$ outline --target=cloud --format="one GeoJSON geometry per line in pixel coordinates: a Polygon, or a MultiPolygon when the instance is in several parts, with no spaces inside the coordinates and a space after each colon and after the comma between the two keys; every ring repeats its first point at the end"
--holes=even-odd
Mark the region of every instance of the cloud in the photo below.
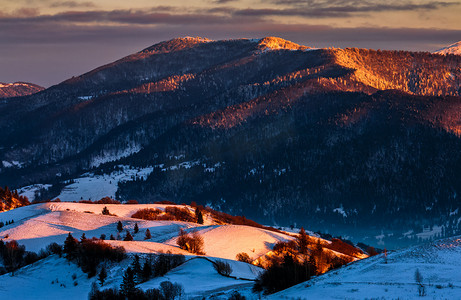
{"type": "MultiPolygon", "coordinates": [[[[24,16],[16,15],[0,16],[0,24],[18,24],[33,23],[37,24],[51,22],[56,22],[68,24],[71,23],[88,23],[111,24],[115,23],[120,25],[125,24],[151,25],[162,24],[188,25],[193,24],[207,24],[238,23],[242,22],[242,17],[236,16],[226,16],[211,14],[206,12],[202,13],[173,13],[174,9],[164,6],[144,11],[137,10],[87,11],[68,11],[50,15],[38,15],[24,16]]],[[[257,18],[252,21],[257,21],[257,18]]]]}
{"type": "Polygon", "coordinates": [[[87,2],[68,1],[57,1],[50,4],[50,7],[55,8],[89,8],[96,7],[96,6],[93,2],[85,1],[87,2]]]}
{"type": "Polygon", "coordinates": [[[226,4],[231,2],[235,2],[238,0],[213,0],[212,3],[219,4],[226,4]]]}
{"type": "Polygon", "coordinates": [[[383,3],[383,1],[368,1],[346,0],[331,0],[327,1],[311,0],[305,1],[283,0],[277,0],[274,4],[284,5],[288,8],[272,8],[252,9],[252,8],[236,10],[232,13],[236,15],[249,16],[297,16],[313,18],[336,17],[349,17],[354,14],[358,13],[375,12],[398,11],[431,10],[435,10],[444,7],[461,4],[457,2],[427,1],[418,3],[407,1],[394,1],[383,3]]]}

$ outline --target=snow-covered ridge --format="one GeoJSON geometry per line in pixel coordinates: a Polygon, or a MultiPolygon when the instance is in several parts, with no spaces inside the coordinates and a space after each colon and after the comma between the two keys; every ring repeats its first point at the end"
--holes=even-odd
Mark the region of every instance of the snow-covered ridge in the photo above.
{"type": "Polygon", "coordinates": [[[434,53],[441,54],[450,54],[461,55],[461,41],[457,42],[446,47],[440,49],[434,52],[434,53]]]}
{"type": "Polygon", "coordinates": [[[28,83],[19,82],[15,82],[13,83],[0,83],[0,88],[7,87],[12,87],[23,86],[27,87],[30,86],[34,86],[28,83]]]}

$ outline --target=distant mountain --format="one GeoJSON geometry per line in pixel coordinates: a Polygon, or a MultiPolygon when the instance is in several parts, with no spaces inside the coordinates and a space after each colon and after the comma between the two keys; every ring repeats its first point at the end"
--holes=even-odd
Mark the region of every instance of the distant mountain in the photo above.
{"type": "Polygon", "coordinates": [[[53,197],[65,194],[67,200],[79,200],[83,195],[73,194],[68,190],[84,181],[69,182],[81,176],[101,195],[105,192],[122,200],[136,199],[146,203],[161,200],[189,203],[194,201],[236,214],[244,215],[265,223],[303,226],[372,241],[395,245],[429,237],[451,235],[461,230],[456,219],[461,217],[457,198],[461,193],[461,99],[460,94],[461,56],[445,56],[420,52],[366,50],[354,48],[340,49],[313,49],[278,38],[268,37],[255,40],[246,39],[215,41],[202,38],[181,38],[163,42],[35,94],[0,104],[0,163],[0,182],[14,188],[37,183],[54,185],[44,196],[53,197]],[[92,177],[105,184],[95,187],[92,177]]]}
{"type": "Polygon", "coordinates": [[[44,88],[40,86],[30,83],[20,82],[16,82],[14,83],[0,83],[0,98],[14,97],[30,95],[38,92],[44,90],[44,88]]]}
{"type": "Polygon", "coordinates": [[[443,54],[450,54],[461,55],[461,41],[458,42],[453,44],[446,47],[440,49],[434,52],[434,53],[443,54]]]}

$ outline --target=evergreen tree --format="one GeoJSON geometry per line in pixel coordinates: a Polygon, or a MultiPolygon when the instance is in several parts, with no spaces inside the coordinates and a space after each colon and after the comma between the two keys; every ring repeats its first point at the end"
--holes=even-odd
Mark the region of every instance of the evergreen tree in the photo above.
{"type": "Polygon", "coordinates": [[[133,241],[133,238],[129,231],[127,229],[126,233],[126,237],[125,235],[124,241],[133,241]]]}
{"type": "Polygon", "coordinates": [[[120,220],[119,222],[118,220],[117,227],[118,232],[122,232],[123,230],[123,226],[120,220]]]}
{"type": "Polygon", "coordinates": [[[113,234],[110,235],[110,240],[115,240],[115,238],[113,234]]]}
{"type": "Polygon", "coordinates": [[[143,239],[147,240],[152,238],[151,234],[149,229],[147,229],[145,233],[145,238],[143,239]]]}
{"type": "Polygon", "coordinates": [[[152,269],[151,262],[148,260],[146,260],[143,266],[142,271],[142,277],[144,281],[145,281],[149,280],[152,275],[152,269]]]}
{"type": "Polygon", "coordinates": [[[302,226],[297,237],[297,241],[299,252],[303,254],[307,254],[309,241],[309,237],[306,233],[303,227],[302,226]]]}
{"type": "Polygon", "coordinates": [[[82,243],[85,239],[86,241],[86,237],[84,232],[81,236],[81,241],[82,243]]]}
{"type": "Polygon", "coordinates": [[[135,234],[139,232],[139,228],[137,223],[135,223],[134,230],[134,232],[135,234]]]}
{"type": "Polygon", "coordinates": [[[74,252],[76,251],[78,245],[78,241],[69,233],[64,243],[64,247],[63,252],[67,254],[68,257],[72,257],[74,252]]]}
{"type": "Polygon", "coordinates": [[[99,280],[101,286],[103,286],[106,278],[107,278],[107,273],[105,267],[103,266],[98,276],[98,280],[99,280]]]}
{"type": "Polygon", "coordinates": [[[140,283],[142,280],[142,270],[141,268],[139,255],[136,254],[134,257],[131,267],[134,273],[135,277],[135,282],[140,283]]]}
{"type": "Polygon", "coordinates": [[[197,222],[198,224],[202,224],[204,223],[203,216],[203,215],[200,209],[197,207],[195,211],[196,219],[197,217],[197,222]]]}
{"type": "Polygon", "coordinates": [[[123,280],[121,285],[120,288],[120,293],[124,296],[128,298],[132,297],[135,294],[136,290],[134,277],[134,273],[130,266],[128,267],[123,276],[123,280]]]}

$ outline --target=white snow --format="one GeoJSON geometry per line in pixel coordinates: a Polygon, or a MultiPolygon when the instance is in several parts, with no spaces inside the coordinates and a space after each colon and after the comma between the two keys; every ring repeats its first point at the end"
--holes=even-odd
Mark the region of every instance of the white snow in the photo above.
{"type": "Polygon", "coordinates": [[[85,173],[82,177],[75,179],[75,182],[65,187],[60,194],[55,198],[59,198],[62,201],[78,201],[82,199],[87,200],[98,200],[106,196],[114,198],[118,187],[118,182],[123,181],[130,181],[135,179],[136,177],[146,179],[149,174],[153,172],[153,167],[144,168],[140,169],[136,169],[124,166],[121,166],[122,170],[113,172],[109,174],[100,175],[96,175],[92,173],[85,173]]]}
{"type": "Polygon", "coordinates": [[[31,185],[23,187],[19,189],[18,190],[18,194],[21,196],[26,196],[29,200],[30,202],[34,201],[35,197],[35,192],[40,190],[43,189],[47,189],[51,187],[53,185],[49,184],[33,184],[35,185],[31,185]]]}
{"type": "MultiPolygon", "coordinates": [[[[245,287],[251,287],[254,283],[251,281],[242,280],[226,277],[218,274],[211,262],[203,258],[195,258],[191,260],[167,273],[166,277],[160,277],[139,285],[143,289],[158,288],[161,282],[168,280],[172,282],[179,282],[184,288],[185,292],[189,298],[198,297],[209,296],[214,293],[221,294],[225,291],[245,287]]],[[[244,276],[254,277],[255,273],[258,274],[261,269],[258,268],[245,263],[235,262],[232,266],[240,274],[244,276]]]]}
{"type": "Polygon", "coordinates": [[[124,149],[120,149],[115,153],[103,153],[93,158],[90,164],[90,167],[97,167],[104,163],[115,161],[116,161],[122,158],[127,157],[131,155],[139,152],[142,148],[140,145],[134,144],[130,145],[124,149]]]}
{"type": "Polygon", "coordinates": [[[434,53],[441,54],[445,54],[443,55],[450,54],[461,55],[461,41],[457,42],[446,47],[440,49],[434,52],[434,53]]]}
{"type": "Polygon", "coordinates": [[[76,299],[86,299],[91,289],[91,284],[97,278],[88,279],[87,274],[83,273],[77,265],[68,262],[63,258],[58,258],[56,254],[45,259],[23,268],[17,271],[14,276],[7,274],[0,276],[0,299],[64,299],[69,300],[76,299]],[[76,279],[71,278],[75,273],[76,279]],[[78,285],[73,285],[75,281],[78,285]]]}
{"type": "Polygon", "coordinates": [[[2,163],[5,168],[9,168],[14,167],[21,168],[23,165],[24,164],[18,161],[2,161],[2,163]]]}
{"type": "Polygon", "coordinates": [[[461,299],[461,278],[458,273],[461,266],[461,238],[447,239],[428,244],[413,247],[388,254],[387,263],[383,254],[352,263],[346,267],[325,274],[306,282],[272,295],[267,299],[369,299],[373,298],[380,299],[421,299],[418,295],[418,287],[414,278],[415,272],[418,268],[423,277],[423,283],[426,287],[427,299],[461,299]]]}

